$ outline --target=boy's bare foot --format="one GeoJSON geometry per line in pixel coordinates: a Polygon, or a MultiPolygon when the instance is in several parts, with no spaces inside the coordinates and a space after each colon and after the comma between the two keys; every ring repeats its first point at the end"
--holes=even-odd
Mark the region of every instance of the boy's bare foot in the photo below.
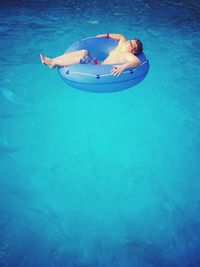
{"type": "Polygon", "coordinates": [[[51,69],[52,68],[55,66],[52,64],[52,59],[51,59],[47,57],[42,54],[40,54],[41,63],[44,64],[48,65],[51,69]]]}

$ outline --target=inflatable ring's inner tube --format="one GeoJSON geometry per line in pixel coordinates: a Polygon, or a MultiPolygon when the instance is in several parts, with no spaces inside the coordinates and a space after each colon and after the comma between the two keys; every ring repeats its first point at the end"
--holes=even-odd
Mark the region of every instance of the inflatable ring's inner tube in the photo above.
{"type": "Polygon", "coordinates": [[[117,46],[119,41],[114,39],[108,38],[89,38],[81,40],[78,41],[67,49],[66,53],[84,49],[89,51],[91,55],[95,56],[101,62],[105,60],[113,49],[117,46]]]}

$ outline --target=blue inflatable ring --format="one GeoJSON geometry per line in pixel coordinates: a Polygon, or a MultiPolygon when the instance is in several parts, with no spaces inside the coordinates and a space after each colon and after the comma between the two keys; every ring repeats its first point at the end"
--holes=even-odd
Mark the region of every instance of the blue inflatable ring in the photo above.
{"type": "MultiPolygon", "coordinates": [[[[113,64],[97,65],[87,64],[76,64],[68,66],[58,68],[59,73],[64,81],[68,84],[74,87],[85,91],[96,92],[111,92],[123,90],[132,87],[140,82],[144,79],[148,72],[149,68],[149,62],[144,53],[137,55],[141,62],[138,67],[125,70],[119,77],[113,76],[111,73],[111,71],[114,66],[113,64]]],[[[89,51],[91,55],[94,55],[99,61],[103,61],[109,54],[118,44],[118,40],[110,38],[104,38],[90,37],[92,38],[83,39],[78,41],[73,44],[67,49],[65,53],[68,53],[73,51],[85,49],[89,51]]]]}

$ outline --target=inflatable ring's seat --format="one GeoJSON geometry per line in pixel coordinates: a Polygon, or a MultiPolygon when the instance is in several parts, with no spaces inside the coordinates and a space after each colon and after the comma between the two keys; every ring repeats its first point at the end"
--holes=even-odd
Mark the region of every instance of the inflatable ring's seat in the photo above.
{"type": "MultiPolygon", "coordinates": [[[[142,62],[138,67],[125,70],[119,77],[114,76],[110,73],[114,65],[110,64],[106,65],[76,64],[69,66],[59,67],[59,72],[63,80],[70,85],[76,88],[87,91],[94,92],[110,92],[123,90],[131,87],[137,84],[144,79],[148,72],[149,68],[149,63],[143,52],[137,56],[142,62]]],[[[68,53],[73,51],[85,49],[89,51],[91,55],[95,56],[100,62],[104,60],[109,54],[118,44],[118,40],[110,38],[100,38],[92,37],[86,39],[80,40],[70,46],[65,53],[68,53]]]]}

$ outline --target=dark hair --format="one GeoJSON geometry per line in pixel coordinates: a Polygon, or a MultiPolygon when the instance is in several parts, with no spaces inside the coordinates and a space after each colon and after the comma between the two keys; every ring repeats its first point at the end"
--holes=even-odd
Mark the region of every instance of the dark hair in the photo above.
{"type": "Polygon", "coordinates": [[[143,46],[142,42],[138,39],[134,38],[136,39],[134,39],[137,45],[137,47],[134,52],[135,56],[136,55],[140,53],[143,52],[143,46]]]}

